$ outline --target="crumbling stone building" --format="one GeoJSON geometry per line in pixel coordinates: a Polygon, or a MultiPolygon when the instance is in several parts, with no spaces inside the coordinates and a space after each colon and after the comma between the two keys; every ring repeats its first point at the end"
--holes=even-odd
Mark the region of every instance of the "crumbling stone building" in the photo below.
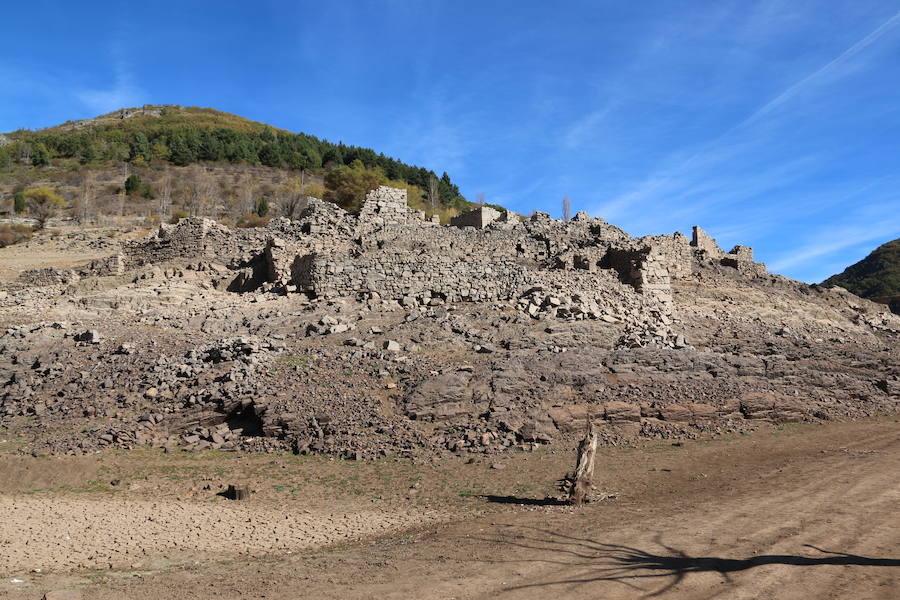
{"type": "MultiPolygon", "coordinates": [[[[514,299],[551,278],[558,283],[568,273],[608,271],[639,294],[666,305],[671,299],[671,280],[688,276],[702,260],[733,268],[743,276],[756,277],[766,274],[764,265],[752,261],[752,249],[740,245],[727,254],[701,229],[695,226],[692,241],[680,233],[635,239],[611,224],[582,212],[565,222],[540,212],[523,221],[484,205],[454,219],[448,228],[407,206],[405,190],[381,187],[370,193],[359,213],[346,212],[335,205],[312,198],[297,220],[275,219],[266,229],[231,231],[206,219],[186,219],[175,225],[163,225],[152,238],[127,250],[127,263],[134,265],[197,255],[220,260],[227,257],[239,272],[233,289],[240,291],[263,285],[317,296],[373,298],[405,305],[465,301],[488,302],[514,299]]],[[[584,275],[572,279],[572,292],[584,292],[584,275]]]]}

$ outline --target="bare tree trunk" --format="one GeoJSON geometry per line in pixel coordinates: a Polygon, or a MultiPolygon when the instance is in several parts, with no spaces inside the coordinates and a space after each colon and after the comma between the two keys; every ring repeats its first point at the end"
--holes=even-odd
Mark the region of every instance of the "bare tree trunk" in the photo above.
{"type": "Polygon", "coordinates": [[[580,506],[589,501],[589,497],[592,489],[595,458],[598,441],[597,435],[594,431],[593,424],[589,418],[586,435],[578,445],[576,469],[569,496],[569,503],[575,506],[580,506]]]}
{"type": "Polygon", "coordinates": [[[217,194],[216,192],[217,182],[213,174],[205,170],[202,173],[201,200],[202,212],[215,219],[218,218],[217,201],[217,194]]]}
{"type": "Polygon", "coordinates": [[[86,223],[88,218],[92,212],[92,206],[94,198],[94,173],[88,170],[83,174],[82,186],[79,210],[79,219],[82,224],[86,223]]]}
{"type": "Polygon", "coordinates": [[[430,206],[432,213],[437,212],[438,197],[439,199],[438,186],[437,180],[433,175],[428,182],[428,188],[427,193],[430,206]]]}
{"type": "Polygon", "coordinates": [[[250,489],[243,485],[230,484],[225,492],[226,498],[233,500],[245,500],[250,498],[250,489]]]}
{"type": "Polygon", "coordinates": [[[162,177],[159,186],[160,191],[159,212],[160,219],[166,216],[170,210],[172,194],[172,176],[167,170],[162,177]]]}
{"type": "Polygon", "coordinates": [[[239,187],[239,213],[242,214],[253,212],[254,206],[254,201],[255,189],[252,178],[248,175],[243,175],[239,187]]]}
{"type": "Polygon", "coordinates": [[[126,195],[125,184],[129,176],[129,171],[128,164],[127,162],[123,164],[123,183],[120,189],[119,200],[119,216],[124,219],[125,209],[125,199],[126,195]]]}

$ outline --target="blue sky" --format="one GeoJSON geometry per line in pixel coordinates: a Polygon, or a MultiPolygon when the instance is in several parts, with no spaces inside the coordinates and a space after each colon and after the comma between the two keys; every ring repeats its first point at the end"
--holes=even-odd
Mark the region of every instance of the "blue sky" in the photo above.
{"type": "Polygon", "coordinates": [[[773,270],[806,281],[817,281],[864,257],[874,247],[900,235],[900,2],[857,0],[567,2],[347,0],[343,2],[50,2],[34,0],[4,4],[4,47],[0,55],[0,131],[41,127],[146,103],[209,106],[289,129],[369,147],[440,172],[446,169],[470,200],[478,194],[522,213],[542,209],[559,216],[562,196],[571,196],[573,208],[603,217],[634,235],[684,231],[699,223],[727,249],[737,243],[749,244],[773,270]]]}

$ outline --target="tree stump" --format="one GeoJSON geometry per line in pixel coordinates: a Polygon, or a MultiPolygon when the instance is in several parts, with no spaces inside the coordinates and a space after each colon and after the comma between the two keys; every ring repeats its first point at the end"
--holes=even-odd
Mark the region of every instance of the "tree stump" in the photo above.
{"type": "Polygon", "coordinates": [[[250,494],[250,489],[245,486],[230,484],[227,489],[225,495],[228,499],[235,500],[244,500],[249,498],[250,494]]]}
{"type": "Polygon", "coordinates": [[[569,503],[575,506],[580,506],[589,501],[589,497],[592,489],[595,458],[598,440],[592,424],[589,418],[585,436],[578,445],[576,468],[569,496],[569,503]]]}

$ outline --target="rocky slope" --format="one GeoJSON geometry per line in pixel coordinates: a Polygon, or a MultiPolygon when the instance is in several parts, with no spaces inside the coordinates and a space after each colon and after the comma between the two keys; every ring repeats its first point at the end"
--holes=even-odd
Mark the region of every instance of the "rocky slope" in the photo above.
{"type": "MultiPolygon", "coordinates": [[[[0,311],[6,330],[0,337],[0,425],[23,452],[88,453],[107,447],[129,448],[148,444],[174,449],[289,450],[361,458],[462,453],[492,453],[570,441],[581,434],[588,418],[599,424],[604,442],[617,445],[639,437],[678,439],[747,431],[780,422],[842,419],[896,411],[900,397],[900,320],[884,307],[841,290],[808,285],[767,273],[741,246],[726,254],[698,230],[691,242],[679,234],[634,240],[601,220],[581,215],[566,224],[539,214],[524,223],[496,221],[483,229],[441,227],[424,220],[390,194],[376,198],[358,215],[313,202],[297,221],[277,220],[264,229],[232,231],[206,220],[187,220],[118,247],[109,257],[73,268],[30,271],[2,286],[0,311]]],[[[75,249],[86,243],[81,232],[71,241],[75,249]]]]}

